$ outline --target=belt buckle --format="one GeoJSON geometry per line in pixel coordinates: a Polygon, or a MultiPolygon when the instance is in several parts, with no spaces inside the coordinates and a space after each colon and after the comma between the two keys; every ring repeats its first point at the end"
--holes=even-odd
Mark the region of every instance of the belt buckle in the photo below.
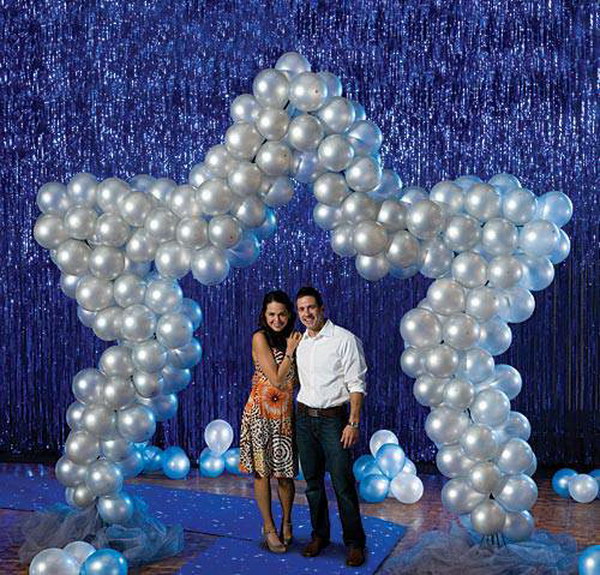
{"type": "Polygon", "coordinates": [[[310,417],[319,417],[319,409],[315,408],[308,407],[307,409],[307,413],[309,416],[310,417]]]}

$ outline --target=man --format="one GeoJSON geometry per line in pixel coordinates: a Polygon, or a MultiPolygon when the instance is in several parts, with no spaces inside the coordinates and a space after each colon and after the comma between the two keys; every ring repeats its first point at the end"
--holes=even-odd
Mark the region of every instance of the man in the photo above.
{"type": "Polygon", "coordinates": [[[330,543],[330,525],[324,480],[325,470],[329,471],[336,495],[347,553],[346,565],[359,566],[365,562],[365,534],[361,522],[358,498],[353,474],[350,448],[358,441],[360,412],[365,392],[365,374],[367,370],[361,343],[351,332],[334,324],[324,316],[325,310],[321,294],[313,287],[302,287],[295,298],[299,318],[306,330],[297,349],[297,362],[300,385],[296,423],[296,433],[301,465],[307,485],[306,492],[311,515],[312,540],[303,550],[303,556],[314,557],[330,543]]]}

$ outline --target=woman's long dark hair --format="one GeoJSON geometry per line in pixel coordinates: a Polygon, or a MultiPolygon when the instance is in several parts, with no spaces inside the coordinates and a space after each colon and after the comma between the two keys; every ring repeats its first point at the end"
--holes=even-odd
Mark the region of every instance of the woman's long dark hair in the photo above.
{"type": "Polygon", "coordinates": [[[264,297],[258,323],[259,325],[259,331],[263,331],[270,347],[273,347],[285,352],[287,344],[286,340],[294,330],[296,318],[294,307],[288,295],[284,292],[280,290],[276,290],[267,293],[264,297]],[[265,315],[267,306],[271,303],[279,303],[285,306],[289,316],[288,322],[285,327],[281,332],[276,332],[268,326],[265,315]]]}

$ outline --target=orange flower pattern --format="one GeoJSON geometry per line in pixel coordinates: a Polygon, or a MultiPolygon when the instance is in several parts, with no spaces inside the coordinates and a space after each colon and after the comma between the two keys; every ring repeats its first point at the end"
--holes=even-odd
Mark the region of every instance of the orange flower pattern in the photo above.
{"type": "MultiPolygon", "coordinates": [[[[252,379],[252,388],[242,416],[240,440],[240,469],[247,473],[255,473],[262,477],[268,476],[294,478],[297,474],[297,456],[293,435],[293,391],[297,383],[297,373],[294,365],[288,374],[285,389],[278,389],[272,385],[257,363],[255,363],[255,372],[252,379]]],[[[284,360],[284,353],[275,348],[271,348],[277,366],[284,360]]]]}

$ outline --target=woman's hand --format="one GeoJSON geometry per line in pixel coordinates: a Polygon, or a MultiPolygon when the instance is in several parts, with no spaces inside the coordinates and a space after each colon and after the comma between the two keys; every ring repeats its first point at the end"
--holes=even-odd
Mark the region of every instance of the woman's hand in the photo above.
{"type": "Polygon", "coordinates": [[[287,346],[286,347],[286,355],[293,355],[302,338],[302,333],[295,331],[286,339],[287,346]]]}

